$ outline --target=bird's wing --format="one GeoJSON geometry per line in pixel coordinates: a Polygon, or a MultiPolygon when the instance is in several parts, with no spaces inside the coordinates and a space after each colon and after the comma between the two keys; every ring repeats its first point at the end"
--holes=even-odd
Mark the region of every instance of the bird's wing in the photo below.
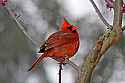
{"type": "Polygon", "coordinates": [[[54,47],[61,46],[61,45],[71,43],[73,41],[75,41],[75,36],[71,33],[61,32],[57,32],[55,33],[50,36],[49,37],[43,45],[41,45],[40,50],[41,48],[41,52],[43,52],[54,47]]]}

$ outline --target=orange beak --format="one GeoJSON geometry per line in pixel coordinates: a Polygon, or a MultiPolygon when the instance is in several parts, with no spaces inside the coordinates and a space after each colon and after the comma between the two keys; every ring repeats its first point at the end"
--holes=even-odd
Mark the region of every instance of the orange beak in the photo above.
{"type": "Polygon", "coordinates": [[[72,31],[74,31],[78,29],[78,27],[77,26],[73,26],[72,31]]]}

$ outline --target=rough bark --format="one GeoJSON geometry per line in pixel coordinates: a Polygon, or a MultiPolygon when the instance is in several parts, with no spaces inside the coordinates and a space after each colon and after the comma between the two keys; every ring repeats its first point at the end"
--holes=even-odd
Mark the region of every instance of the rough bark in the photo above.
{"type": "Polygon", "coordinates": [[[80,79],[80,82],[78,83],[90,83],[91,81],[92,75],[95,68],[101,60],[101,58],[104,54],[111,46],[115,45],[121,40],[123,32],[122,27],[122,19],[123,13],[122,15],[121,7],[123,3],[123,0],[115,0],[114,5],[114,14],[113,27],[112,25],[113,29],[107,29],[102,36],[101,35],[97,41],[96,40],[96,44],[95,46],[87,56],[84,60],[83,64],[82,65],[81,71],[82,71],[80,79]]]}

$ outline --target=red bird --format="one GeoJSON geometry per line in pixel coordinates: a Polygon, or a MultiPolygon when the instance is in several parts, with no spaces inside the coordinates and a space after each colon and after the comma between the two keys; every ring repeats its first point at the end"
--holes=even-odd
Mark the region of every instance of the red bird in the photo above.
{"type": "Polygon", "coordinates": [[[68,59],[69,61],[69,57],[70,58],[75,55],[75,54],[78,50],[79,46],[79,35],[77,31],[78,27],[76,25],[70,24],[68,20],[65,17],[63,23],[63,24],[61,28],[58,32],[56,32],[49,36],[47,40],[46,39],[45,43],[40,46],[40,51],[37,53],[43,53],[39,58],[34,61],[31,67],[28,71],[30,71],[44,59],[42,58],[50,57],[54,59],[60,63],[61,64],[65,64],[68,59]]]}

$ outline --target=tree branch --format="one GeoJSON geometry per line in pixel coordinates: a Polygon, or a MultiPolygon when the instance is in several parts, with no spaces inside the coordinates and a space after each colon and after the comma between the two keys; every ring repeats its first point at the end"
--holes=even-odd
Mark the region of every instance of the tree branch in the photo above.
{"type": "Polygon", "coordinates": [[[101,35],[97,41],[96,40],[96,44],[95,46],[92,50],[87,56],[84,61],[82,65],[82,68],[81,69],[83,73],[82,74],[80,79],[80,83],[90,83],[91,81],[91,77],[93,73],[96,66],[97,64],[98,66],[98,64],[101,59],[101,58],[104,54],[111,46],[116,44],[121,40],[123,32],[122,31],[122,14],[123,16],[121,9],[120,9],[123,2],[122,0],[115,0],[114,11],[114,16],[113,25],[113,29],[109,29],[109,30],[107,29],[102,36],[101,35]]]}
{"type": "Polygon", "coordinates": [[[18,17],[20,16],[16,16],[15,15],[16,14],[17,15],[17,14],[11,10],[9,7],[5,6],[4,7],[8,12],[11,16],[14,21],[15,19],[15,23],[16,22],[20,29],[25,35],[30,41],[31,39],[31,41],[33,45],[37,46],[37,42],[34,41],[29,34],[25,31],[24,26],[20,24],[21,21],[22,23],[21,19],[19,23],[19,21],[18,17]],[[15,13],[15,14],[12,14],[14,13],[15,13]]]}
{"type": "Polygon", "coordinates": [[[114,18],[113,25],[114,29],[118,34],[120,32],[121,34],[122,30],[122,26],[121,28],[122,24],[122,20],[123,14],[121,10],[122,4],[123,6],[123,1],[121,0],[115,0],[114,7],[115,5],[114,12],[114,18]]]}
{"type": "Polygon", "coordinates": [[[107,27],[111,29],[113,28],[106,20],[103,16],[98,8],[93,0],[90,0],[90,1],[92,4],[98,16],[107,27]]]}
{"type": "Polygon", "coordinates": [[[69,60],[68,59],[67,64],[69,64],[71,66],[78,72],[80,71],[80,68],[73,62],[69,60]]]}

